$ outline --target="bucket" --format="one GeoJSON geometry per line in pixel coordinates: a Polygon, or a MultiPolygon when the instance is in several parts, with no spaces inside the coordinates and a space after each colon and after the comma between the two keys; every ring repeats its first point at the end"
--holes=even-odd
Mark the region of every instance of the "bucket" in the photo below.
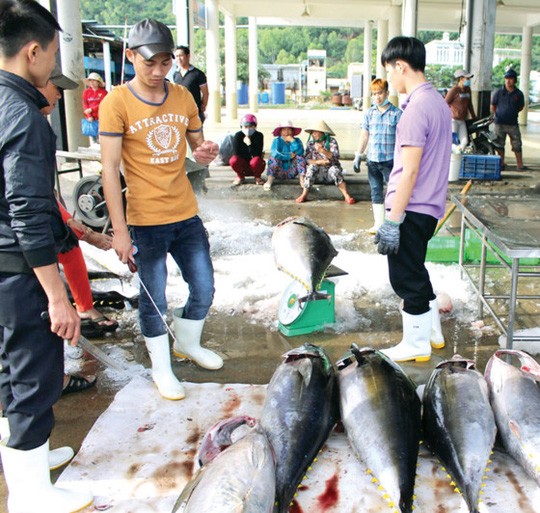
{"type": "Polygon", "coordinates": [[[461,165],[462,158],[462,154],[458,154],[452,153],[451,156],[449,170],[449,182],[459,181],[459,176],[461,165]]]}

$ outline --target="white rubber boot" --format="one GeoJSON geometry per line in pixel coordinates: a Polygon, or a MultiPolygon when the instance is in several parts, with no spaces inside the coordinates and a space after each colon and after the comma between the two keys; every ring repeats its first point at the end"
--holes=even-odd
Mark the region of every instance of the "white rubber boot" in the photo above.
{"type": "Polygon", "coordinates": [[[187,358],[193,361],[200,366],[209,370],[215,370],[220,369],[223,365],[223,361],[221,357],[212,351],[205,348],[201,347],[200,343],[205,320],[192,320],[182,318],[183,308],[178,308],[173,311],[174,331],[176,339],[173,346],[174,355],[181,358],[187,358]]]}
{"type": "Polygon", "coordinates": [[[371,234],[376,234],[380,226],[383,224],[385,216],[385,209],[384,204],[377,204],[373,203],[372,208],[374,220],[374,225],[367,232],[371,234]]]}
{"type": "Polygon", "coordinates": [[[430,340],[432,316],[431,310],[421,315],[412,315],[402,311],[403,327],[403,337],[401,342],[392,348],[380,350],[391,359],[397,362],[409,361],[424,362],[430,360],[431,352],[431,345],[430,340]]]}
{"type": "Polygon", "coordinates": [[[432,315],[431,346],[436,349],[441,349],[445,347],[445,343],[444,336],[442,332],[438,302],[436,298],[429,303],[432,315]]]}
{"type": "Polygon", "coordinates": [[[183,387],[174,374],[171,367],[171,362],[170,349],[168,335],[164,334],[156,337],[145,337],[146,346],[152,363],[152,378],[157,387],[159,392],[164,399],[175,400],[179,400],[185,398],[185,392],[183,387]]]}
{"type": "Polygon", "coordinates": [[[49,441],[45,442],[42,446],[28,451],[14,449],[6,446],[7,438],[0,443],[0,450],[5,478],[9,494],[7,503],[9,513],[72,513],[84,509],[93,502],[92,494],[88,492],[72,491],[51,485],[48,459],[49,451],[49,441]]]}
{"type": "MultiPolygon", "coordinates": [[[[74,451],[71,447],[65,446],[49,451],[49,470],[55,470],[67,464],[74,456],[74,451]]],[[[9,438],[10,433],[9,423],[7,417],[0,417],[0,438],[1,440],[9,438]]]]}

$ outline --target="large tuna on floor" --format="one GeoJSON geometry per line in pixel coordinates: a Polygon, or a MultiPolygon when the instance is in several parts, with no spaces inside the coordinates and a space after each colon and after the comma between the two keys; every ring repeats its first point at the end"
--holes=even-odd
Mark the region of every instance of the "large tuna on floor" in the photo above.
{"type": "Polygon", "coordinates": [[[308,468],[325,442],[338,418],[338,405],[337,384],[334,370],[324,350],[316,345],[306,344],[303,346],[292,350],[283,355],[284,360],[277,368],[268,386],[260,422],[274,449],[276,457],[276,509],[278,513],[287,512],[294,495],[308,468]]]}
{"type": "Polygon", "coordinates": [[[485,377],[488,384],[490,399],[496,422],[504,447],[509,454],[514,457],[532,478],[540,485],[540,365],[529,355],[521,351],[505,349],[494,352],[486,367],[485,377]],[[512,362],[519,363],[521,367],[517,367],[502,359],[506,357],[512,362]]]}
{"type": "Polygon", "coordinates": [[[353,343],[349,352],[337,362],[340,394],[341,416],[349,441],[359,459],[364,462],[368,470],[380,484],[384,490],[390,506],[403,513],[411,513],[413,505],[413,496],[421,429],[421,404],[415,390],[415,385],[405,374],[398,365],[386,357],[383,353],[369,348],[360,349],[353,343]]]}
{"type": "Polygon", "coordinates": [[[172,513],[271,513],[274,505],[275,477],[275,463],[273,450],[264,432],[258,426],[233,443],[231,436],[233,431],[241,425],[253,426],[253,418],[243,416],[225,420],[212,427],[204,438],[199,454],[199,461],[205,462],[186,486],[174,505],[172,513]]]}
{"type": "Polygon", "coordinates": [[[462,494],[471,513],[478,513],[478,506],[483,476],[491,454],[497,431],[493,414],[490,404],[487,384],[482,374],[475,369],[474,362],[456,355],[453,359],[440,363],[432,373],[424,390],[423,403],[423,416],[424,434],[427,444],[441,460],[462,494]]]}
{"type": "Polygon", "coordinates": [[[299,217],[290,217],[278,224],[275,229],[272,238],[272,246],[275,263],[278,268],[291,276],[305,287],[307,291],[308,299],[314,297],[328,267],[337,253],[327,233],[307,218],[299,217]]]}

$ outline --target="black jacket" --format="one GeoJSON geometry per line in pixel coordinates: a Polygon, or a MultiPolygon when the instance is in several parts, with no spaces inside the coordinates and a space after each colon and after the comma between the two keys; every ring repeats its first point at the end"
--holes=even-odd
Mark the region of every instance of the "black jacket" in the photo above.
{"type": "Polygon", "coordinates": [[[251,137],[251,143],[249,146],[244,143],[245,134],[240,129],[233,137],[233,154],[243,158],[249,162],[253,157],[262,157],[264,142],[264,137],[262,133],[263,132],[255,131],[251,137]]]}
{"type": "Polygon", "coordinates": [[[64,242],[70,238],[68,230],[62,220],[54,193],[55,163],[55,135],[40,109],[48,104],[44,96],[25,79],[0,69],[0,164],[2,175],[0,181],[0,272],[17,273],[30,273],[32,268],[57,263],[57,252],[65,249],[64,242]]]}

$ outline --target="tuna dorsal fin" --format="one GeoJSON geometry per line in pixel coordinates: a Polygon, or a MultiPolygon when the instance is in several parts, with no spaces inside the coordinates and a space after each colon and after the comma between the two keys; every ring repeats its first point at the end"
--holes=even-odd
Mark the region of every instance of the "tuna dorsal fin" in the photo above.
{"type": "Polygon", "coordinates": [[[307,357],[299,360],[297,368],[298,372],[302,376],[305,386],[309,386],[311,380],[312,372],[313,367],[312,366],[311,358],[307,357]]]}

